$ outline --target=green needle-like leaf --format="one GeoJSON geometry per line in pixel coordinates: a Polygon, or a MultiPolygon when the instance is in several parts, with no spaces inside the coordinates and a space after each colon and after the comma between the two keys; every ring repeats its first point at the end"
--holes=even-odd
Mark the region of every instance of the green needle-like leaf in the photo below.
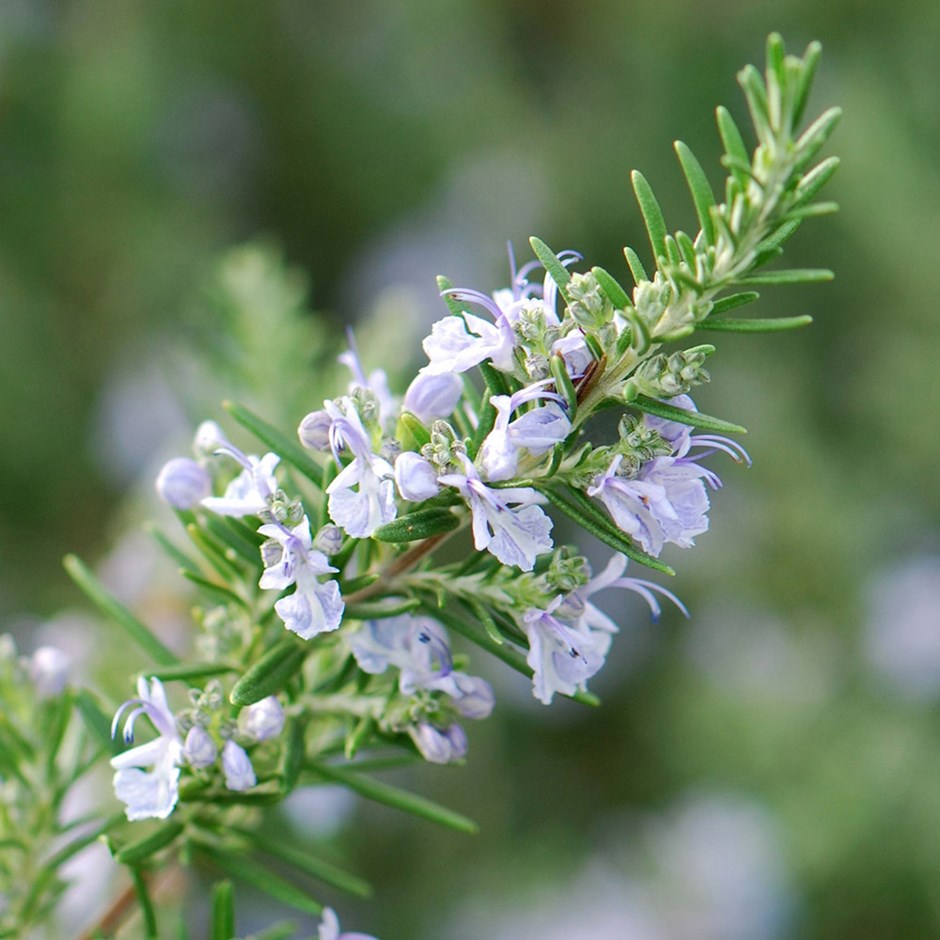
{"type": "Polygon", "coordinates": [[[323,905],[298,887],[272,873],[268,867],[261,865],[242,854],[200,842],[199,846],[200,852],[208,858],[219,868],[231,877],[239,879],[268,894],[276,900],[307,913],[318,915],[322,913],[323,905]]]}
{"type": "Polygon", "coordinates": [[[319,489],[323,489],[323,469],[304,449],[301,445],[290,438],[246,407],[232,402],[224,402],[223,406],[236,421],[253,434],[272,451],[280,456],[284,461],[292,466],[315,485],[319,489]]]}
{"type": "Polygon", "coordinates": [[[592,271],[601,288],[614,307],[618,309],[623,309],[632,305],[632,301],[627,293],[617,280],[604,269],[598,266],[593,266],[592,271]]]}
{"type": "Polygon", "coordinates": [[[715,301],[709,316],[714,316],[719,315],[737,307],[756,301],[760,296],[758,292],[754,291],[746,291],[729,295],[715,301]]]}
{"type": "Polygon", "coordinates": [[[746,285],[771,285],[826,282],[832,280],[834,276],[832,271],[825,269],[788,269],[745,276],[739,279],[738,283],[746,285]]]}
{"type": "Polygon", "coordinates": [[[112,718],[102,709],[93,693],[86,689],[81,689],[76,692],[74,700],[76,708],[88,729],[96,740],[114,754],[120,753],[124,748],[123,742],[118,738],[112,738],[111,732],[112,718]]]}
{"type": "Polygon", "coordinates": [[[230,695],[232,704],[244,707],[255,703],[281,690],[291,678],[300,668],[310,648],[292,637],[288,637],[269,649],[236,683],[230,695]]]}
{"type": "Polygon", "coordinates": [[[131,868],[130,873],[138,903],[141,912],[146,940],[159,940],[159,936],[156,915],[145,878],[142,872],[136,868],[131,868]]]}
{"type": "Polygon", "coordinates": [[[699,162],[690,149],[681,141],[676,141],[674,146],[691,194],[701,229],[707,244],[714,244],[716,237],[714,224],[712,220],[711,211],[715,205],[715,198],[705,173],[699,162]]]}
{"type": "Polygon", "coordinates": [[[585,497],[583,502],[574,496],[575,491],[568,489],[563,491],[546,486],[539,489],[553,505],[575,522],[608,546],[647,567],[671,575],[675,573],[671,567],[642,551],[605,516],[598,506],[585,497]]]}
{"type": "Polygon", "coordinates": [[[210,928],[210,940],[232,940],[235,936],[235,915],[233,887],[231,881],[225,880],[214,884],[212,894],[212,916],[210,928]]]}
{"type": "Polygon", "coordinates": [[[626,247],[622,250],[635,282],[638,286],[641,282],[649,280],[646,270],[636,252],[631,247],[626,247]]]}
{"type": "Polygon", "coordinates": [[[176,664],[180,659],[167,648],[145,624],[139,620],[102,585],[100,581],[76,555],[67,555],[63,562],[66,570],[78,586],[99,609],[124,630],[129,637],[156,662],[162,665],[176,664]]]}
{"type": "Polygon", "coordinates": [[[665,221],[660,207],[647,180],[638,170],[634,170],[631,175],[632,184],[644,221],[652,249],[654,261],[658,267],[659,259],[666,251],[666,243],[667,231],[665,221]]]}
{"type": "Polygon", "coordinates": [[[751,171],[751,159],[740,132],[729,111],[724,106],[719,106],[716,110],[716,117],[720,136],[727,155],[730,159],[728,166],[732,173],[742,184],[746,184],[751,171]]]}
{"type": "Polygon", "coordinates": [[[164,823],[153,832],[126,845],[116,853],[115,858],[121,865],[137,866],[144,862],[159,851],[173,843],[179,835],[183,832],[184,824],[178,821],[170,821],[164,823]]]}
{"type": "Polygon", "coordinates": [[[571,280],[571,274],[561,261],[547,245],[537,237],[531,236],[530,243],[534,252],[546,271],[556,283],[560,294],[566,303],[570,303],[570,296],[568,292],[568,286],[571,280]]]}
{"type": "Polygon", "coordinates": [[[698,412],[680,408],[640,394],[631,404],[640,410],[668,420],[707,430],[723,433],[735,433],[742,434],[747,433],[746,428],[734,423],[698,412]]]}
{"type": "Polygon", "coordinates": [[[799,316],[780,318],[748,319],[732,317],[708,319],[698,324],[698,329],[714,331],[741,332],[776,332],[789,330],[810,325],[813,321],[811,316],[804,315],[799,316]]]}
{"type": "Polygon", "coordinates": [[[454,530],[460,525],[460,518],[447,508],[429,508],[409,513],[377,528],[372,536],[379,541],[400,543],[425,539],[454,530]]]}
{"type": "Polygon", "coordinates": [[[413,598],[390,598],[386,600],[371,602],[364,602],[346,605],[344,615],[345,619],[363,621],[392,618],[411,612],[420,606],[420,602],[413,598]]]}
{"type": "Polygon", "coordinates": [[[306,768],[325,779],[344,786],[366,798],[417,816],[446,827],[469,834],[475,834],[478,830],[477,824],[468,818],[421,796],[409,792],[341,767],[311,761],[306,768]]]}

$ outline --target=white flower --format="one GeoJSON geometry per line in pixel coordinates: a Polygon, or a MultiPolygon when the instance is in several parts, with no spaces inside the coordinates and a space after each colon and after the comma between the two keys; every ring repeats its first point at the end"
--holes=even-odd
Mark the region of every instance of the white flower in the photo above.
{"type": "Polygon", "coordinates": [[[335,913],[331,908],[327,907],[323,912],[321,924],[318,931],[318,936],[317,940],[378,940],[373,936],[355,932],[348,932],[340,934],[340,927],[338,919],[335,913]]]}
{"type": "Polygon", "coordinates": [[[508,372],[512,371],[515,339],[512,328],[505,316],[500,315],[495,325],[469,312],[465,312],[458,316],[448,316],[433,324],[431,335],[424,339],[423,348],[430,361],[421,371],[427,374],[462,373],[488,359],[492,361],[495,368],[508,372]]]}
{"type": "Polygon", "coordinates": [[[279,456],[270,452],[259,458],[253,455],[245,455],[233,448],[228,453],[240,462],[244,468],[241,474],[231,481],[222,497],[209,497],[202,500],[201,504],[206,508],[220,515],[239,517],[249,515],[258,515],[269,507],[270,499],[277,491],[278,485],[273,472],[280,460],[279,456]]]}
{"type": "Polygon", "coordinates": [[[256,777],[250,760],[244,749],[232,740],[228,739],[223,747],[222,756],[222,765],[226,786],[230,790],[241,792],[248,790],[256,784],[256,777]]]}
{"type": "Polygon", "coordinates": [[[345,606],[341,596],[338,583],[333,579],[321,584],[318,576],[337,571],[329,563],[324,554],[312,548],[308,519],[305,515],[298,525],[291,530],[277,522],[263,525],[257,531],[270,539],[262,545],[262,556],[266,566],[259,583],[262,589],[283,590],[292,584],[297,585],[293,593],[275,601],[275,611],[288,629],[305,639],[340,627],[345,606]]]}
{"type": "Polygon", "coordinates": [[[334,455],[338,461],[340,448],[347,448],[354,454],[353,459],[326,488],[329,495],[328,508],[332,520],[354,538],[368,538],[380,526],[393,520],[397,513],[393,478],[394,470],[389,462],[371,451],[371,441],[351,400],[345,398],[338,403],[329,400],[324,403],[332,419],[329,436],[334,455]]]}
{"type": "Polygon", "coordinates": [[[585,688],[587,680],[599,671],[604,662],[611,643],[611,634],[606,630],[593,630],[586,624],[569,624],[554,615],[563,600],[559,594],[546,609],[530,608],[523,616],[523,627],[529,641],[527,663],[533,671],[533,695],[545,704],[549,704],[555,692],[570,695],[585,688]]]}
{"type": "Polygon", "coordinates": [[[532,571],[537,556],[551,550],[554,545],[549,534],[552,528],[552,521],[535,503],[544,502],[544,498],[531,488],[516,487],[501,489],[490,488],[482,482],[472,462],[464,455],[465,474],[448,474],[439,478],[442,484],[455,487],[467,500],[471,508],[474,543],[478,550],[486,549],[504,564],[517,566],[525,571],[532,571]]]}
{"type": "Polygon", "coordinates": [[[167,818],[177,803],[182,746],[173,713],[169,709],[162,683],[156,678],[151,678],[149,686],[146,679],[142,677],[138,681],[138,698],[123,703],[116,714],[112,726],[112,737],[115,732],[120,716],[130,704],[137,705],[127,718],[124,728],[124,740],[128,743],[133,740],[133,731],[136,720],[142,713],[148,716],[159,734],[158,738],[111,758],[111,765],[116,771],[113,782],[117,798],[126,804],[127,819],[167,818]],[[142,768],[151,768],[149,772],[142,768]]]}

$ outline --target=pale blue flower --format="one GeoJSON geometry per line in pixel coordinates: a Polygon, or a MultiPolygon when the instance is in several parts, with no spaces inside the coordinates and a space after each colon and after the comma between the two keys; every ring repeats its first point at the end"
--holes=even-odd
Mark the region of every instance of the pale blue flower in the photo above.
{"type": "Polygon", "coordinates": [[[588,624],[567,622],[554,615],[564,599],[559,594],[545,609],[531,608],[523,614],[522,625],[529,642],[528,664],[533,671],[533,695],[545,704],[549,704],[555,692],[570,695],[586,688],[586,681],[602,668],[611,642],[611,633],[606,630],[591,629],[588,624]]]}
{"type": "Polygon", "coordinates": [[[159,734],[158,738],[111,758],[111,765],[115,770],[113,784],[117,798],[126,804],[127,819],[165,818],[170,815],[178,799],[178,785],[182,755],[182,745],[173,713],[169,709],[162,683],[156,678],[151,679],[149,684],[143,676],[138,681],[138,697],[122,704],[115,715],[112,727],[113,737],[121,716],[128,706],[137,705],[126,718],[123,734],[126,744],[132,741],[136,720],[143,714],[149,718],[159,734]]]}
{"type": "Polygon", "coordinates": [[[274,475],[274,469],[280,461],[279,456],[270,452],[259,458],[253,455],[245,455],[235,448],[230,449],[219,449],[217,453],[225,453],[237,460],[243,467],[242,472],[229,483],[223,496],[205,498],[200,502],[204,507],[220,515],[239,517],[250,515],[258,515],[269,508],[270,502],[279,488],[274,475]]]}
{"type": "Polygon", "coordinates": [[[324,403],[331,418],[329,437],[334,456],[339,464],[339,451],[346,448],[354,455],[352,461],[340,471],[327,488],[329,496],[328,507],[332,520],[354,538],[368,538],[380,526],[393,520],[397,512],[395,502],[394,471],[388,461],[372,452],[370,435],[366,431],[352,401],[345,398],[338,403],[329,400],[324,403]]]}
{"type": "MultiPolygon", "coordinates": [[[[511,325],[504,315],[500,314],[495,325],[469,312],[465,312],[458,316],[448,316],[432,324],[432,333],[423,340],[423,348],[429,359],[429,364],[422,369],[425,374],[435,375],[446,373],[461,373],[489,359],[495,368],[510,373],[513,368],[513,353],[515,338],[511,325]]],[[[465,293],[456,293],[457,299],[463,299],[465,293]]]]}
{"type": "Polygon", "coordinates": [[[378,422],[381,428],[388,428],[394,420],[398,410],[397,401],[390,391],[387,374],[384,369],[376,369],[366,376],[357,351],[351,329],[347,329],[347,336],[351,348],[337,357],[339,362],[349,368],[353,376],[353,380],[348,387],[351,394],[357,387],[372,393],[378,406],[378,422]]]}
{"type": "Polygon", "coordinates": [[[525,571],[532,571],[537,556],[553,549],[551,537],[552,521],[536,503],[545,502],[544,498],[533,489],[521,487],[497,489],[485,486],[471,461],[463,455],[465,474],[454,473],[441,476],[438,482],[457,489],[469,503],[472,515],[472,528],[475,547],[479,550],[487,550],[505,565],[514,565],[525,571]]]}
{"type": "Polygon", "coordinates": [[[284,590],[292,584],[296,586],[293,593],[275,601],[275,611],[288,629],[305,639],[336,629],[340,626],[345,605],[341,597],[338,583],[334,579],[321,584],[319,576],[337,571],[328,561],[325,555],[312,547],[308,520],[306,516],[292,530],[277,522],[259,526],[258,533],[270,539],[262,547],[262,556],[266,566],[259,583],[262,589],[284,590]]]}
{"type": "Polygon", "coordinates": [[[357,932],[349,932],[339,933],[340,927],[338,919],[335,913],[330,907],[324,909],[322,916],[322,921],[319,927],[317,940],[377,940],[376,937],[357,932]]]}
{"type": "Polygon", "coordinates": [[[256,784],[256,777],[249,757],[244,749],[234,741],[230,739],[225,742],[222,752],[222,766],[226,787],[231,790],[241,792],[248,790],[256,784]]]}

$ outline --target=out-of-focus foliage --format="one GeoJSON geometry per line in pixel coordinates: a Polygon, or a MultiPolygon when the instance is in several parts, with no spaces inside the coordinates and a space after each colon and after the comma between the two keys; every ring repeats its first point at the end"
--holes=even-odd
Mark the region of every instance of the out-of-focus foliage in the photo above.
{"type": "MultiPolygon", "coordinates": [[[[554,2],[255,3],[60,3],[14,0],[0,8],[0,444],[0,611],[46,614],[73,598],[58,563],[65,550],[100,551],[116,528],[121,494],[188,438],[199,400],[174,395],[184,350],[212,345],[213,328],[194,286],[209,283],[217,251],[260,233],[278,240],[288,260],[311,275],[314,304],[349,320],[377,310],[395,336],[399,317],[439,315],[433,275],[497,287],[506,279],[501,243],[537,232],[555,247],[575,247],[611,271],[623,271],[616,246],[643,242],[642,223],[628,192],[628,170],[638,166],[654,186],[671,226],[695,227],[669,141],[682,134],[710,171],[720,147],[708,111],[719,102],[741,102],[731,77],[777,28],[794,49],[817,37],[826,49],[814,102],[844,107],[837,150],[845,159],[831,190],[843,212],[800,231],[787,247],[793,266],[822,264],[837,271],[836,283],[766,294],[766,315],[815,314],[813,329],[776,339],[725,337],[710,368],[722,378],[700,396],[700,407],[748,425],[754,469],[727,473],[702,550],[683,558],[683,592],[693,620],[647,627],[638,608],[617,613],[627,622],[602,683],[600,712],[565,704],[551,719],[528,705],[504,705],[477,734],[468,768],[431,774],[430,792],[480,820],[483,834],[470,841],[363,808],[358,868],[380,887],[373,908],[354,918],[385,938],[551,935],[527,908],[579,910],[598,938],[631,924],[637,937],[920,937],[937,933],[940,826],[937,768],[940,494],[935,478],[940,269],[934,259],[940,238],[940,61],[935,53],[940,7],[924,0],[819,4],[554,2]],[[490,919],[473,911],[483,896],[490,919]]],[[[260,362],[257,392],[309,410],[301,389],[271,390],[260,362]]],[[[224,369],[212,394],[226,396],[224,369]]]]}

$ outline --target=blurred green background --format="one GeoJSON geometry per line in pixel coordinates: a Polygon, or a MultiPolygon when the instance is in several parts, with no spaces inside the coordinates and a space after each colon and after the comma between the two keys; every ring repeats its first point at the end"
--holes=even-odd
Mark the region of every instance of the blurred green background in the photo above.
{"type": "MultiPolygon", "coordinates": [[[[340,325],[370,316],[396,336],[406,316],[417,331],[442,313],[433,276],[490,291],[506,280],[505,241],[522,254],[530,233],[622,273],[621,246],[646,244],[628,186],[629,169],[641,168],[659,195],[671,228],[695,226],[670,142],[681,136],[719,182],[713,108],[721,102],[744,120],[734,73],[747,62],[762,64],[766,33],[779,29],[793,52],[819,38],[825,51],[811,110],[839,103],[846,114],[829,150],[845,160],[830,189],[842,213],[808,223],[787,246],[791,266],[831,266],[835,283],[766,291],[763,314],[814,313],[814,328],[785,336],[722,337],[699,406],[749,426],[753,470],[724,465],[709,532],[695,551],[668,556],[693,619],[648,625],[638,605],[620,610],[625,626],[606,669],[592,685],[605,699],[597,712],[565,702],[543,710],[513,676],[493,675],[502,704],[489,722],[473,727],[467,768],[422,770],[415,785],[481,820],[482,834],[471,840],[364,807],[345,836],[352,862],[379,887],[370,905],[336,901],[346,923],[390,940],[590,937],[596,940],[927,937],[940,935],[940,494],[936,476],[940,431],[940,263],[940,5],[924,0],[807,2],[478,0],[198,2],[3,0],[0,24],[0,615],[22,628],[78,601],[59,564],[66,550],[98,558],[126,524],[161,459],[185,447],[193,423],[226,394],[224,375],[200,384],[192,350],[227,342],[204,310],[220,252],[264,236],[311,282],[313,306],[340,325]]],[[[257,398],[280,403],[291,423],[320,402],[305,397],[303,366],[315,367],[315,348],[289,377],[264,369],[293,338],[272,334],[257,322],[257,398]]],[[[403,373],[421,363],[416,349],[386,364],[403,373]]]]}

